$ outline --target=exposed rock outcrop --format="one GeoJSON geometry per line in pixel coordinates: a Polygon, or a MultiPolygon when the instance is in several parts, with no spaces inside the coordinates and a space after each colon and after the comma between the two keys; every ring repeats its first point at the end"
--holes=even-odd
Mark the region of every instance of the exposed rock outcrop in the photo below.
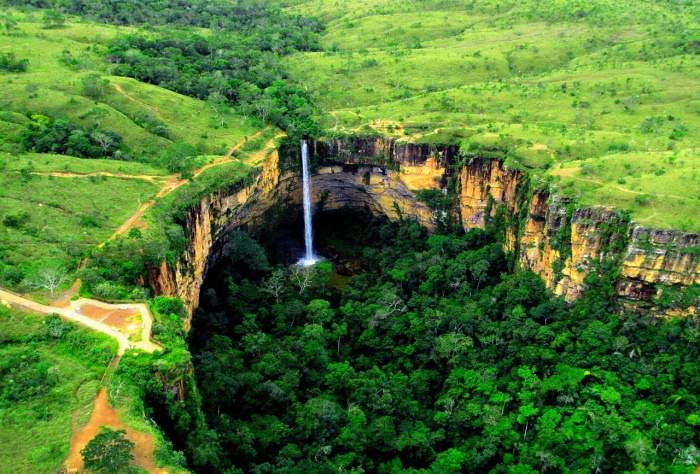
{"type": "Polygon", "coordinates": [[[621,272],[622,279],[617,289],[618,293],[634,300],[643,301],[650,301],[660,293],[656,285],[672,285],[684,287],[694,284],[700,284],[700,235],[666,230],[658,230],[645,227],[635,227],[632,232],[630,244],[625,254],[621,272]]]}
{"type": "MultiPolygon", "coordinates": [[[[313,143],[312,151],[319,165],[312,178],[316,210],[359,208],[394,219],[400,216],[416,219],[430,228],[433,224],[433,212],[411,191],[445,188],[450,177],[458,180],[458,212],[465,229],[485,226],[491,216],[503,211],[510,221],[507,244],[520,267],[540,274],[550,289],[570,301],[576,299],[585,288],[584,279],[594,268],[595,261],[605,258],[621,258],[621,278],[617,290],[619,295],[632,300],[649,301],[657,293],[656,286],[700,284],[700,235],[635,227],[623,213],[607,207],[577,208],[567,200],[543,191],[532,191],[523,172],[506,167],[501,160],[472,159],[460,168],[457,176],[453,176],[458,153],[456,146],[435,146],[377,138],[355,138],[313,143]]],[[[181,297],[191,313],[199,303],[199,292],[207,271],[220,257],[226,245],[225,235],[234,228],[245,227],[252,231],[263,228],[280,215],[301,215],[301,186],[299,173],[292,171],[281,172],[279,154],[272,153],[253,184],[237,192],[219,192],[203,197],[200,203],[190,209],[186,221],[189,238],[187,249],[174,269],[165,265],[151,275],[151,285],[160,293],[181,297]]]]}
{"type": "MultiPolygon", "coordinates": [[[[221,191],[203,197],[198,204],[189,209],[185,224],[189,238],[186,250],[174,267],[165,263],[158,269],[151,272],[150,283],[157,293],[181,297],[191,315],[199,303],[199,291],[209,269],[219,261],[227,245],[226,235],[236,228],[247,228],[254,233],[276,221],[279,215],[302,215],[301,179],[297,172],[280,172],[278,153],[273,153],[252,185],[231,194],[221,191]]],[[[377,166],[344,167],[340,164],[318,168],[312,178],[313,197],[317,212],[351,208],[367,210],[375,215],[385,215],[394,219],[400,216],[415,219],[428,227],[432,226],[432,213],[424,203],[419,202],[403,180],[401,172],[377,166]]]]}

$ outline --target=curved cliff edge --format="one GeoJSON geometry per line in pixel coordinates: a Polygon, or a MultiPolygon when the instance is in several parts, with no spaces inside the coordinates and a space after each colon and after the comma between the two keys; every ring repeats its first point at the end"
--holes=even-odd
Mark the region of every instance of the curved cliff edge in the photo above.
{"type": "MultiPolygon", "coordinates": [[[[506,243],[519,267],[540,274],[549,289],[571,302],[585,289],[584,277],[597,269],[600,261],[614,262],[620,273],[616,290],[619,296],[654,309],[653,304],[666,288],[681,289],[700,282],[700,235],[635,226],[626,213],[609,207],[579,208],[571,201],[551,194],[546,185],[536,186],[524,172],[504,166],[503,161],[486,157],[460,157],[458,147],[411,143],[381,138],[349,138],[313,143],[314,162],[318,165],[312,178],[316,210],[359,208],[391,218],[413,218],[430,228],[434,226],[436,212],[417,199],[414,190],[441,189],[455,198],[455,213],[465,230],[475,227],[483,228],[499,214],[506,224],[506,243]]],[[[199,291],[209,268],[217,262],[225,248],[225,237],[232,229],[243,228],[254,233],[284,216],[301,214],[300,174],[294,170],[282,171],[284,167],[299,168],[294,150],[271,153],[252,185],[232,194],[221,191],[206,196],[188,211],[186,224],[189,241],[186,250],[174,267],[165,264],[150,274],[150,283],[157,293],[181,297],[191,314],[199,302],[199,291]]],[[[679,311],[664,309],[664,314],[688,314],[698,311],[696,301],[679,311]]]]}

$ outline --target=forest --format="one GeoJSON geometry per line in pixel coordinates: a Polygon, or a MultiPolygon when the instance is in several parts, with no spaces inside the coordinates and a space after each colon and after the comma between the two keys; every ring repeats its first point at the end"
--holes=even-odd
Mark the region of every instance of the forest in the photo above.
{"type": "Polygon", "coordinates": [[[353,277],[339,277],[330,261],[309,269],[281,266],[268,236],[261,244],[242,232],[235,232],[226,259],[207,279],[188,339],[204,421],[195,435],[188,431],[195,425],[170,426],[172,439],[179,439],[195,472],[398,472],[687,472],[699,461],[697,408],[700,374],[695,359],[700,328],[693,318],[668,320],[621,311],[614,300],[610,277],[589,276],[589,290],[572,307],[546,290],[540,278],[530,272],[510,272],[495,228],[432,235],[412,220],[390,221],[345,214],[320,220],[319,245],[355,271],[353,277]]]}

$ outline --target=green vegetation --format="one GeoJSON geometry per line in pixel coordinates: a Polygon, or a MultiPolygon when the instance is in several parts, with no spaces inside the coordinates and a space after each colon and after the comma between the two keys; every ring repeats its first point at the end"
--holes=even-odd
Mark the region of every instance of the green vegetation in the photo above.
{"type": "Polygon", "coordinates": [[[144,217],[148,225],[143,232],[136,228],[99,248],[94,250],[79,275],[82,281],[81,293],[109,300],[145,299],[150,295],[142,282],[148,280],[149,270],[159,268],[164,260],[172,264],[178,261],[186,245],[185,233],[188,211],[205,196],[219,190],[232,191],[241,189],[252,182],[258,171],[236,160],[206,170],[188,185],[179,188],[157,201],[155,205],[148,209],[144,217]]]}
{"type": "Polygon", "coordinates": [[[28,63],[28,59],[23,59],[17,60],[13,53],[0,53],[0,70],[8,72],[26,72],[28,63]]]}
{"type": "Polygon", "coordinates": [[[125,438],[126,430],[113,430],[106,426],[100,426],[100,433],[90,440],[81,453],[84,463],[84,467],[90,471],[101,472],[116,473],[125,471],[129,466],[129,462],[134,458],[131,452],[135,446],[134,443],[125,438]]]}
{"type": "MultiPolygon", "coordinates": [[[[303,472],[515,472],[574,471],[690,473],[700,460],[696,395],[700,379],[694,354],[698,333],[697,317],[666,320],[632,313],[620,314],[613,298],[614,271],[585,279],[590,288],[572,307],[550,295],[539,277],[529,272],[507,273],[507,263],[495,230],[430,236],[413,221],[356,223],[345,215],[317,234],[329,239],[317,243],[320,249],[333,242],[337,260],[357,259],[362,269],[341,288],[329,283],[330,263],[307,269],[270,265],[251,240],[240,237],[218,269],[213,270],[202,291],[202,305],[195,315],[189,341],[208,434],[188,437],[186,453],[195,472],[225,472],[232,467],[246,471],[303,472]],[[198,446],[206,438],[207,449],[198,446]]],[[[679,298],[670,293],[665,297],[666,305],[679,298]]],[[[599,265],[616,265],[613,256],[599,265]]],[[[179,428],[170,433],[183,440],[179,428]]]]}
{"type": "Polygon", "coordinates": [[[39,115],[32,115],[33,122],[28,125],[21,135],[21,144],[25,149],[40,153],[53,153],[70,155],[82,158],[97,158],[108,157],[130,161],[130,157],[122,152],[123,137],[113,130],[105,129],[88,133],[75,124],[61,120],[53,120],[47,117],[39,115]]]}
{"type": "MultiPolygon", "coordinates": [[[[235,105],[243,114],[254,113],[263,122],[269,121],[294,133],[319,135],[315,123],[317,112],[306,96],[305,89],[284,84],[285,72],[279,67],[278,56],[293,52],[318,49],[318,33],[324,28],[316,19],[286,14],[270,5],[253,2],[242,2],[234,4],[207,1],[161,2],[157,4],[138,2],[131,4],[109,0],[97,3],[69,2],[63,6],[69,12],[98,22],[122,25],[148,26],[150,31],[112,36],[109,40],[100,39],[99,43],[106,43],[106,51],[93,44],[89,50],[94,54],[77,56],[68,48],[60,52],[60,63],[75,71],[88,68],[91,60],[107,59],[113,74],[131,77],[205,101],[223,128],[231,114],[230,106],[235,105]],[[167,24],[168,28],[162,28],[154,34],[152,24],[167,24]],[[196,28],[211,28],[204,32],[196,28]]],[[[82,95],[95,101],[104,100],[109,87],[108,81],[95,72],[81,75],[82,95]]],[[[131,116],[135,123],[157,136],[170,138],[166,123],[149,123],[157,120],[158,107],[153,107],[145,126],[142,117],[131,116]]],[[[49,2],[7,1],[12,6],[49,7],[49,2]]],[[[103,63],[99,69],[107,69],[103,63]]]]}
{"type": "Polygon", "coordinates": [[[184,320],[186,313],[181,300],[160,296],[151,301],[150,307],[155,319],[153,330],[153,337],[164,345],[167,349],[150,354],[134,350],[127,351],[108,384],[108,394],[114,407],[126,409],[120,416],[123,421],[135,429],[151,433],[156,439],[154,457],[158,465],[182,470],[188,464],[181,447],[185,444],[181,440],[190,436],[200,442],[189,444],[196,450],[207,451],[208,433],[203,431],[205,427],[199,407],[199,395],[191,375],[190,355],[185,341],[184,320]],[[183,438],[166,439],[160,429],[176,428],[183,438]],[[148,420],[155,419],[158,425],[154,426],[144,420],[144,412],[148,420]],[[179,394],[184,396],[183,400],[178,399],[179,394]],[[174,449],[174,440],[179,450],[174,449]]]}
{"type": "Polygon", "coordinates": [[[117,348],[116,342],[107,336],[64,322],[57,316],[39,317],[21,314],[0,306],[0,414],[0,441],[3,447],[3,470],[16,473],[54,472],[62,469],[68,456],[74,414],[79,425],[88,421],[94,398],[100,386],[100,379],[117,348]]]}
{"type": "Polygon", "coordinates": [[[113,37],[136,32],[133,28],[120,28],[84,23],[68,22],[65,29],[44,30],[32,14],[8,10],[6,16],[16,23],[13,29],[3,35],[3,47],[28,60],[27,72],[20,74],[3,74],[0,84],[0,92],[5,99],[0,105],[0,126],[3,131],[14,132],[3,138],[7,150],[16,152],[20,128],[32,114],[39,114],[55,119],[66,120],[87,130],[107,129],[116,131],[122,136],[131,156],[140,161],[155,162],[176,143],[184,142],[197,148],[200,153],[222,154],[229,147],[255,131],[257,127],[248,124],[239,114],[228,114],[223,127],[217,113],[206,103],[130,79],[110,76],[110,68],[105,59],[107,45],[113,37]]]}
{"type": "Polygon", "coordinates": [[[591,188],[585,180],[573,180],[564,192],[582,197],[585,204],[615,205],[632,211],[646,225],[699,231],[697,216],[700,191],[692,176],[700,164],[697,146],[700,141],[700,108],[696,92],[700,86],[700,57],[697,43],[699,12],[696,2],[645,1],[637,0],[623,4],[603,0],[587,3],[571,0],[540,2],[536,0],[467,2],[449,1],[342,0],[287,1],[290,13],[313,14],[326,22],[326,34],[320,38],[325,51],[298,53],[283,59],[296,83],[308,87],[315,102],[330,112],[323,124],[332,131],[363,133],[367,128],[411,140],[427,140],[436,143],[460,142],[467,150],[472,144],[497,145],[513,166],[556,170],[557,163],[600,158],[608,162],[611,151],[619,161],[656,160],[658,168],[665,166],[660,158],[670,150],[685,156],[685,170],[673,176],[648,175],[640,180],[643,193],[659,195],[652,206],[639,206],[633,193],[618,190],[620,175],[603,181],[601,190],[591,188]],[[668,203],[661,188],[688,188],[685,204],[672,197],[668,203]]]}
{"type": "Polygon", "coordinates": [[[694,217],[700,215],[700,180],[698,176],[700,171],[697,167],[697,154],[690,150],[667,152],[635,152],[609,155],[566,163],[564,168],[553,170],[554,182],[559,188],[560,194],[578,197],[583,204],[590,205],[603,204],[634,211],[635,220],[641,224],[658,228],[692,231],[700,231],[700,222],[694,217]]]}
{"type": "Polygon", "coordinates": [[[124,179],[105,176],[69,177],[48,176],[32,174],[30,168],[24,168],[17,172],[4,171],[0,176],[0,202],[2,209],[0,249],[0,279],[3,285],[18,287],[38,269],[47,265],[62,266],[69,270],[76,269],[79,260],[85,257],[94,246],[104,241],[143,203],[152,197],[159,188],[155,183],[141,179],[124,179]]]}
{"type": "Polygon", "coordinates": [[[147,164],[134,162],[125,162],[103,159],[95,159],[87,160],[63,155],[31,153],[24,153],[17,155],[6,153],[0,153],[0,167],[5,171],[20,171],[24,169],[28,170],[32,173],[45,173],[50,172],[80,174],[99,174],[103,173],[133,175],[152,176],[157,177],[166,175],[167,171],[147,164]]]}

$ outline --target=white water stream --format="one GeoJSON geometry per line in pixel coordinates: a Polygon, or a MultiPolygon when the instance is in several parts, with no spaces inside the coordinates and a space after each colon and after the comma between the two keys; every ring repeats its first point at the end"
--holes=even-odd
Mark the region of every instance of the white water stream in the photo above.
{"type": "Polygon", "coordinates": [[[313,236],[312,207],[311,188],[308,143],[303,139],[301,143],[302,157],[303,200],[304,222],[305,256],[297,263],[303,266],[309,266],[319,262],[319,257],[314,254],[313,247],[313,236]]]}

